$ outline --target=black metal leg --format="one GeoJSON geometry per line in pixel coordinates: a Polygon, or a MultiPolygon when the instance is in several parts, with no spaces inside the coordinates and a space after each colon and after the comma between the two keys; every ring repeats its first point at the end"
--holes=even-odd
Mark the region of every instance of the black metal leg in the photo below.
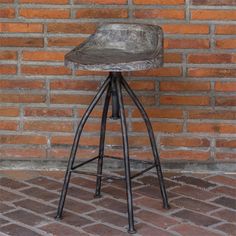
{"type": "Polygon", "coordinates": [[[104,148],[105,136],[106,128],[106,124],[107,116],[109,105],[111,94],[111,85],[109,85],[106,96],[104,104],[103,112],[102,117],[101,124],[100,137],[99,152],[98,159],[97,172],[96,189],[95,193],[95,197],[101,197],[101,190],[102,170],[103,166],[104,148]]]}
{"type": "Polygon", "coordinates": [[[128,233],[132,234],[136,233],[136,231],[134,227],[133,206],[132,194],[131,183],[130,166],[129,159],[129,155],[128,140],[127,127],[125,115],[123,100],[121,89],[121,75],[119,72],[118,75],[115,74],[116,83],[118,99],[118,103],[120,108],[121,126],[122,132],[123,146],[124,158],[125,170],[126,190],[127,197],[128,217],[128,222],[129,224],[128,233]]]}
{"type": "Polygon", "coordinates": [[[125,89],[128,93],[139,110],[145,122],[148,132],[152,149],[153,154],[156,166],[157,173],[159,181],[160,189],[162,197],[163,203],[163,207],[167,209],[168,207],[169,209],[168,199],[165,186],[164,183],[163,176],[161,168],[160,160],[159,155],[157,151],[157,148],[155,139],[151,123],[142,105],[135,94],[131,89],[128,84],[122,76],[121,81],[121,83],[124,87],[125,89]]]}
{"type": "Polygon", "coordinates": [[[91,103],[84,114],[77,128],[74,139],[71,151],[70,156],[67,167],[67,170],[65,175],[63,187],[61,193],[57,211],[56,219],[61,219],[65,201],[66,196],[68,188],[71,175],[71,171],[72,171],[75,158],[81,134],[84,126],[89,116],[97,103],[105,91],[110,81],[110,74],[99,90],[91,103]]]}

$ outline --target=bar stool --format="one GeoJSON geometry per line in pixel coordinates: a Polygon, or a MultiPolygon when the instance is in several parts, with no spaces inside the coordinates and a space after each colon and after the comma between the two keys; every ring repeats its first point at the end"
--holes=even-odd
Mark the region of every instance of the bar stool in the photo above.
{"type": "Polygon", "coordinates": [[[91,161],[98,159],[95,197],[101,197],[101,192],[102,172],[104,152],[104,146],[107,116],[109,105],[111,99],[112,111],[111,119],[120,119],[122,135],[124,160],[125,176],[127,198],[128,222],[128,233],[135,233],[133,210],[133,205],[131,183],[131,179],[138,176],[155,167],[159,181],[160,189],[164,208],[169,208],[168,200],[163,178],[156,142],[150,121],[142,105],[137,97],[121,74],[124,71],[133,71],[144,70],[161,66],[163,62],[163,34],[162,30],[159,26],[139,24],[108,23],[100,26],[94,34],[89,37],[86,41],[65,55],[65,65],[78,69],[98,71],[108,71],[109,75],[101,87],[88,107],[81,120],[76,131],[67,168],[57,211],[56,219],[61,219],[68,188],[72,172],[91,161]],[[154,162],[151,166],[137,174],[131,176],[127,128],[122,91],[122,87],[127,92],[140,112],[143,118],[147,128],[154,158],[154,162]],[[104,93],[106,93],[101,123],[99,151],[98,156],[77,165],[74,164],[76,153],[83,128],[92,111],[104,93]]]}

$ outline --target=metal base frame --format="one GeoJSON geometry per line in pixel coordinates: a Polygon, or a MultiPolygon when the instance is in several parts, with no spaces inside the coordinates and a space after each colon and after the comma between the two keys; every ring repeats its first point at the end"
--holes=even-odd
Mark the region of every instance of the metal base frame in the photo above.
{"type": "Polygon", "coordinates": [[[159,184],[164,208],[169,208],[168,199],[162,173],[159,155],[158,156],[157,147],[151,123],[142,105],[133,91],[125,80],[120,72],[110,72],[109,75],[97,93],[84,114],[77,128],[74,139],[66,171],[57,211],[56,219],[61,219],[72,172],[77,172],[76,169],[98,158],[95,197],[101,197],[101,186],[103,174],[102,175],[103,165],[103,158],[108,156],[104,155],[105,136],[107,116],[110,100],[112,100],[112,119],[120,119],[122,135],[124,159],[125,175],[124,179],[126,183],[127,206],[128,212],[128,233],[132,234],[136,232],[134,225],[133,206],[132,192],[131,179],[136,177],[155,167],[159,181],[159,184]],[[124,88],[139,110],[143,118],[147,128],[154,158],[154,162],[151,166],[135,175],[131,176],[129,156],[129,150],[127,128],[124,106],[122,91],[122,87],[124,88]],[[99,151],[98,156],[95,157],[78,165],[74,165],[76,154],[78,147],[80,138],[85,124],[91,113],[101,97],[106,91],[106,94],[102,116],[101,125],[99,151]]]}

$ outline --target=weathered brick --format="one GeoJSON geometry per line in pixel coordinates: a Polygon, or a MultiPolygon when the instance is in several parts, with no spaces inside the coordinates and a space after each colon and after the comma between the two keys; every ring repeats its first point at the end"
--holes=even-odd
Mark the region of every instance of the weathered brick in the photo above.
{"type": "Polygon", "coordinates": [[[47,140],[45,136],[35,135],[1,135],[0,138],[2,144],[37,144],[41,145],[43,144],[47,144],[47,140]]]}
{"type": "Polygon", "coordinates": [[[128,11],[125,9],[116,9],[112,8],[110,9],[90,8],[86,9],[80,8],[82,9],[77,10],[76,15],[77,18],[127,18],[128,16],[128,11]]]}
{"type": "Polygon", "coordinates": [[[46,96],[44,95],[30,94],[24,93],[26,94],[20,93],[9,93],[5,94],[0,94],[0,101],[6,103],[44,103],[46,99],[46,96]]]}
{"type": "Polygon", "coordinates": [[[225,97],[221,96],[222,97],[218,96],[216,98],[216,105],[219,106],[236,106],[236,97],[234,96],[229,96],[225,97]]]}
{"type": "Polygon", "coordinates": [[[201,5],[208,6],[206,5],[213,6],[235,6],[236,3],[235,0],[216,0],[218,1],[214,0],[192,0],[192,4],[195,5],[201,5]]]}
{"type": "Polygon", "coordinates": [[[145,18],[154,19],[152,18],[165,19],[171,19],[180,20],[184,19],[185,15],[183,10],[179,9],[178,10],[172,9],[135,9],[133,15],[134,17],[139,19],[142,18],[142,19],[145,18]]]}

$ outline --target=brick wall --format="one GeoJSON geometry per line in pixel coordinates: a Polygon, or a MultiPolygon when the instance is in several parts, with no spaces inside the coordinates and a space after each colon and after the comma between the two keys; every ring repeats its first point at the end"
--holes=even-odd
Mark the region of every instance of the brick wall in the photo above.
{"type": "MultiPolygon", "coordinates": [[[[151,118],[162,158],[166,160],[185,160],[223,162],[235,160],[236,140],[236,49],[236,0],[230,0],[0,0],[1,5],[0,12],[1,21],[0,26],[1,35],[0,42],[1,103],[0,114],[1,143],[0,154],[3,159],[49,159],[60,159],[67,158],[77,123],[99,86],[106,76],[103,72],[98,73],[87,71],[73,71],[63,66],[64,54],[80,43],[94,31],[98,22],[141,22],[161,25],[165,33],[165,64],[163,68],[126,74],[126,77],[144,104],[151,118]]],[[[145,128],[139,115],[130,100],[126,99],[128,123],[132,157],[143,159],[151,159],[149,144],[145,128]]],[[[93,156],[97,147],[102,103],[100,104],[85,128],[85,134],[82,139],[81,157],[93,156]]],[[[106,140],[108,154],[120,155],[121,141],[119,131],[119,122],[111,120],[108,124],[108,134],[106,140]]]]}

